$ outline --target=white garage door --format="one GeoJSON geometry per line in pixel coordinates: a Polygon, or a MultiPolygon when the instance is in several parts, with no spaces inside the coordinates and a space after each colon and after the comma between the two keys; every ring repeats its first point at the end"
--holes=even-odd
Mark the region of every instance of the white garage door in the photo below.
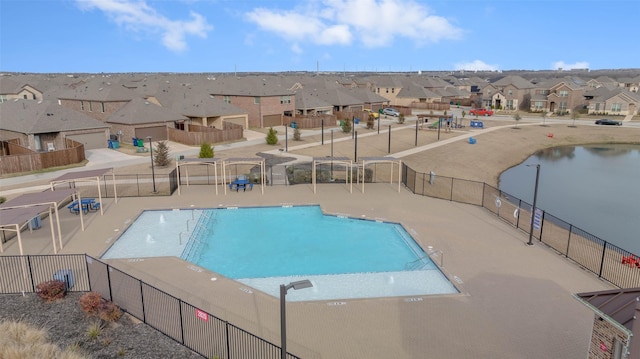
{"type": "Polygon", "coordinates": [[[73,140],[80,143],[84,144],[84,149],[87,150],[91,149],[108,148],[108,142],[104,132],[97,133],[78,134],[72,135],[66,135],[66,138],[73,140]]]}

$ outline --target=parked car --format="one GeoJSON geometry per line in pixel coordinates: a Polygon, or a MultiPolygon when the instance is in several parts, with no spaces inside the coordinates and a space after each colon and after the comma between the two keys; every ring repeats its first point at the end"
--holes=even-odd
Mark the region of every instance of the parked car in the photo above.
{"type": "Polygon", "coordinates": [[[373,115],[373,117],[377,119],[379,117],[379,113],[371,110],[372,109],[365,109],[363,110],[369,114],[369,115],[373,115]]]}
{"type": "Polygon", "coordinates": [[[390,108],[384,108],[382,112],[384,115],[388,115],[396,117],[399,117],[400,113],[396,109],[390,108]]]}
{"type": "Polygon", "coordinates": [[[596,120],[595,123],[597,125],[614,125],[621,126],[622,124],[622,122],[609,119],[599,119],[601,120],[596,120]]]}
{"type": "Polygon", "coordinates": [[[480,108],[476,109],[471,109],[469,113],[472,115],[483,116],[490,116],[494,114],[494,111],[489,109],[483,108],[480,108]]]}

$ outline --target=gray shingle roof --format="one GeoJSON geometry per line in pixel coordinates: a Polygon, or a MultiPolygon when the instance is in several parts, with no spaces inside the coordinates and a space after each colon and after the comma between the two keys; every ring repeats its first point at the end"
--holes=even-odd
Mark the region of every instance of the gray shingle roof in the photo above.
{"type": "Polygon", "coordinates": [[[43,101],[23,100],[21,99],[0,103],[0,129],[12,131],[26,134],[55,133],[74,130],[91,129],[108,128],[109,125],[78,112],[59,105],[50,101],[43,101]]]}
{"type": "Polygon", "coordinates": [[[110,116],[106,122],[111,123],[129,124],[129,125],[165,122],[170,122],[188,119],[170,109],[162,107],[140,98],[135,98],[119,109],[110,116]]]}

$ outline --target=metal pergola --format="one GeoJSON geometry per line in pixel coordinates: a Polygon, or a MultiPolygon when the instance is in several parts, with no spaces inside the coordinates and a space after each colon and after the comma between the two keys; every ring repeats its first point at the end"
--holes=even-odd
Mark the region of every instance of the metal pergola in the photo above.
{"type": "Polygon", "coordinates": [[[367,164],[386,163],[391,165],[390,184],[394,183],[393,182],[393,177],[395,164],[399,165],[398,166],[398,192],[402,191],[401,190],[401,179],[402,165],[402,161],[393,157],[361,157],[360,160],[361,160],[362,174],[360,172],[360,166],[358,166],[358,172],[357,181],[360,181],[360,176],[362,175],[362,194],[365,190],[365,172],[367,164]]]}
{"type": "MultiPolygon", "coordinates": [[[[214,171],[215,191],[218,196],[218,186],[217,163],[223,160],[219,159],[211,158],[186,158],[176,161],[176,166],[178,181],[177,179],[178,195],[182,195],[181,194],[180,166],[197,165],[213,165],[214,171]]],[[[187,186],[189,186],[189,178],[188,167],[185,168],[186,176],[187,186]]],[[[224,184],[224,178],[223,181],[224,184]]]]}
{"type": "Polygon", "coordinates": [[[223,177],[223,184],[225,195],[226,195],[227,184],[226,171],[226,167],[232,165],[244,164],[249,165],[253,165],[260,166],[260,177],[261,191],[264,195],[264,188],[266,180],[265,159],[260,157],[255,157],[253,158],[230,158],[222,161],[223,177]]]}
{"type": "MultiPolygon", "coordinates": [[[[55,234],[57,227],[58,241],[61,250],[63,247],[60,222],[58,208],[63,202],[73,198],[76,192],[74,189],[64,189],[56,191],[48,191],[24,194],[0,205],[0,229],[4,231],[16,232],[20,253],[23,256],[23,251],[21,233],[22,229],[32,221],[35,217],[39,216],[43,213],[48,212],[50,220],[51,235],[54,254],[57,254],[58,249],[56,245],[55,234]],[[54,228],[54,213],[55,217],[56,228],[54,228]]],[[[1,241],[0,242],[0,253],[4,251],[1,241]]]]}
{"type": "Polygon", "coordinates": [[[350,158],[346,157],[323,157],[319,158],[313,158],[312,176],[313,192],[316,193],[316,169],[317,165],[326,164],[335,164],[333,163],[341,164],[345,166],[345,175],[349,189],[350,193],[352,193],[353,185],[353,172],[352,170],[353,162],[350,158]],[[351,176],[349,176],[349,172],[351,172],[351,176]]]}
{"type": "MultiPolygon", "coordinates": [[[[73,183],[74,188],[76,187],[76,183],[81,182],[91,182],[95,181],[98,193],[101,215],[104,215],[104,208],[102,200],[100,181],[100,177],[109,172],[111,172],[114,192],[115,203],[117,203],[117,194],[115,176],[112,168],[105,169],[98,169],[94,170],[73,172],[67,173],[50,181],[50,187],[51,191],[55,191],[56,185],[63,184],[69,184],[73,183]]],[[[81,202],[81,196],[79,191],[76,191],[79,205],[79,213],[81,221],[81,227],[83,232],[85,230],[84,223],[83,212],[80,204],[81,202]]]]}

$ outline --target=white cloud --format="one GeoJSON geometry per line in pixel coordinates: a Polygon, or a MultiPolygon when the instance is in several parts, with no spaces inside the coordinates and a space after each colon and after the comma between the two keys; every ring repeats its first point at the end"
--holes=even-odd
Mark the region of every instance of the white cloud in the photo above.
{"type": "Polygon", "coordinates": [[[487,64],[480,60],[475,60],[471,62],[461,63],[455,64],[455,70],[476,71],[498,71],[500,66],[487,64]]]}
{"type": "Polygon", "coordinates": [[[122,0],[75,0],[79,7],[84,10],[90,10],[97,9],[105,13],[108,17],[119,25],[131,31],[138,32],[148,32],[154,34],[160,34],[163,45],[172,51],[180,52],[187,49],[186,36],[193,35],[206,39],[207,32],[211,31],[213,27],[207,23],[206,19],[198,13],[190,12],[191,19],[187,21],[170,19],[158,13],[155,9],[151,7],[144,1],[122,0]]]}
{"type": "Polygon", "coordinates": [[[298,42],[306,42],[318,45],[349,45],[357,41],[370,48],[381,47],[391,44],[397,37],[411,40],[418,46],[443,40],[453,40],[461,37],[463,31],[451,24],[446,18],[432,14],[429,8],[412,0],[323,0],[305,2],[293,10],[272,10],[264,8],[257,8],[246,14],[249,20],[264,30],[276,33],[287,41],[298,42]]]}
{"type": "Polygon", "coordinates": [[[572,64],[568,64],[563,61],[559,61],[552,64],[552,69],[555,70],[562,69],[562,70],[583,69],[587,69],[590,67],[589,66],[588,62],[577,62],[572,64]]]}

